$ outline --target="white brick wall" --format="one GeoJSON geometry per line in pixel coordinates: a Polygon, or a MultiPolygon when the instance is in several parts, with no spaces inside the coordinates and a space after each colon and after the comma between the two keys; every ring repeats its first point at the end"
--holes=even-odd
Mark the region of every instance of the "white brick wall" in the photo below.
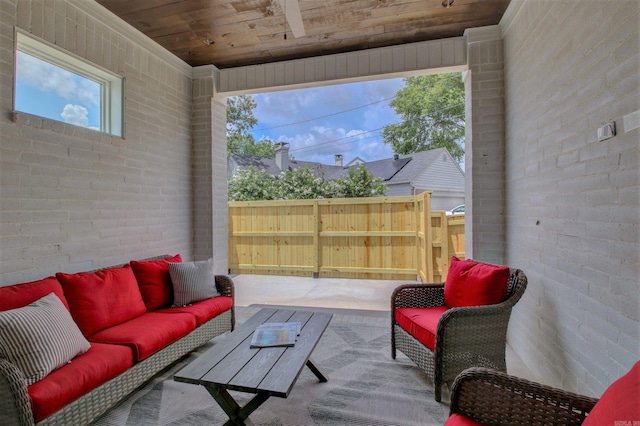
{"type": "Polygon", "coordinates": [[[508,338],[528,366],[547,383],[598,397],[611,382],[626,372],[640,356],[639,267],[639,161],[638,150],[640,135],[637,129],[602,142],[597,142],[597,127],[640,108],[639,54],[640,4],[637,0],[605,1],[574,0],[558,2],[512,0],[500,26],[503,32],[505,65],[506,157],[506,261],[525,270],[529,278],[529,288],[514,311],[508,338]]]}
{"type": "Polygon", "coordinates": [[[218,274],[228,274],[227,250],[228,233],[227,181],[226,98],[222,97],[216,98],[216,83],[219,71],[213,65],[194,68],[193,81],[193,109],[192,113],[193,145],[194,206],[194,255],[196,259],[214,258],[214,271],[218,274]]]}
{"type": "Polygon", "coordinates": [[[0,0],[0,285],[41,278],[61,270],[71,272],[99,267],[164,253],[180,253],[188,259],[192,257],[191,112],[191,70],[176,64],[175,58],[159,55],[147,47],[150,41],[119,33],[111,19],[108,27],[85,11],[83,2],[56,0],[0,0]],[[17,26],[114,72],[126,76],[126,138],[118,138],[81,128],[23,114],[12,120],[13,76],[13,27],[17,26]]]}
{"type": "Polygon", "coordinates": [[[465,203],[466,207],[465,224],[465,248],[467,257],[495,264],[505,264],[504,238],[505,232],[504,199],[505,180],[504,173],[505,160],[504,121],[503,59],[502,40],[498,26],[466,30],[468,70],[465,76],[466,129],[465,134],[465,203]]]}

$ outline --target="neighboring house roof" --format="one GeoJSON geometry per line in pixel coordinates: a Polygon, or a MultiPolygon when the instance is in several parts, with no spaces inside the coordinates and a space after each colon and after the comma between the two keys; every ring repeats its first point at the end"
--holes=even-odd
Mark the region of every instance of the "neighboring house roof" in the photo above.
{"type": "Polygon", "coordinates": [[[461,174],[464,175],[464,173],[446,148],[439,148],[437,149],[429,150],[400,156],[400,159],[412,158],[412,160],[396,174],[393,177],[388,183],[389,184],[411,183],[427,168],[433,163],[444,156],[448,156],[450,161],[459,169],[461,174]]]}
{"type": "Polygon", "coordinates": [[[366,162],[359,157],[355,157],[355,158],[350,161],[350,162],[346,164],[347,167],[355,165],[359,165],[364,163],[366,162]]]}
{"type": "MultiPolygon", "coordinates": [[[[381,178],[388,184],[398,184],[411,183],[433,162],[445,155],[459,168],[445,147],[436,149],[369,162],[361,163],[373,174],[374,178],[381,178]]],[[[275,176],[279,175],[282,170],[277,166],[275,158],[270,158],[236,154],[230,154],[228,161],[228,176],[230,180],[240,170],[247,169],[252,166],[275,176]]],[[[308,167],[312,168],[317,175],[330,179],[338,178],[348,173],[349,168],[358,166],[350,166],[354,161],[345,166],[328,165],[316,162],[290,160],[288,169],[294,169],[308,167]]],[[[463,174],[461,168],[459,173],[463,174]]]]}

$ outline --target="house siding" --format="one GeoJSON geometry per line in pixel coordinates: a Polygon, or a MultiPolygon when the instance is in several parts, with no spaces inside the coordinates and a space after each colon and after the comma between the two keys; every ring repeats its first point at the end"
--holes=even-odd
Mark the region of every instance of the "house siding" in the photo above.
{"type": "Polygon", "coordinates": [[[525,363],[548,384],[599,397],[608,385],[631,368],[640,354],[640,285],[639,192],[639,129],[623,132],[610,139],[598,142],[597,128],[614,120],[620,126],[622,116],[640,109],[640,26],[640,2],[572,0],[567,2],[548,2],[512,0],[500,25],[504,38],[506,129],[506,257],[509,264],[523,269],[529,277],[529,288],[513,312],[508,338],[525,363]]]}
{"type": "Polygon", "coordinates": [[[465,189],[465,178],[458,167],[448,155],[444,154],[429,165],[423,172],[418,175],[412,184],[417,192],[429,190],[433,191],[431,206],[433,210],[449,210],[459,205],[464,203],[465,189]]]}
{"type": "Polygon", "coordinates": [[[115,16],[107,23],[84,10],[90,2],[3,0],[0,16],[0,208],[0,285],[38,279],[60,271],[73,272],[106,266],[155,255],[180,253],[187,259],[192,256],[192,223],[191,69],[180,64],[175,57],[150,50],[150,41],[145,38],[136,39],[133,32],[123,35],[114,28],[115,16]],[[30,33],[126,78],[125,137],[120,138],[83,128],[19,113],[15,122],[12,118],[14,55],[14,25],[30,33]]]}

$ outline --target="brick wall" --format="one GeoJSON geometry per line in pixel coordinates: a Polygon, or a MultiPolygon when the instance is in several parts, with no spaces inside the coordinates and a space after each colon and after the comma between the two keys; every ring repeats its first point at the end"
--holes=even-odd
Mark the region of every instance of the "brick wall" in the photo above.
{"type": "Polygon", "coordinates": [[[640,5],[638,1],[581,1],[549,2],[513,0],[500,25],[504,38],[506,135],[506,255],[508,263],[526,270],[530,286],[513,314],[508,338],[528,366],[549,384],[596,396],[637,361],[640,353],[639,276],[639,166],[638,148],[640,137],[638,129],[623,133],[603,142],[597,141],[597,127],[640,109],[639,35],[640,5]]]}
{"type": "Polygon", "coordinates": [[[227,258],[228,224],[227,191],[227,170],[226,115],[226,97],[216,97],[215,85],[220,71],[210,65],[195,68],[193,75],[193,104],[192,123],[193,133],[194,207],[194,259],[203,259],[214,258],[214,271],[218,274],[228,274],[227,258]]]}
{"type": "Polygon", "coordinates": [[[467,41],[468,70],[465,75],[465,200],[466,204],[465,211],[466,257],[496,264],[505,264],[504,240],[505,230],[504,198],[505,194],[505,156],[503,66],[503,43],[498,25],[467,30],[465,34],[467,41]]]}
{"type": "Polygon", "coordinates": [[[171,55],[155,54],[149,40],[133,32],[123,35],[111,20],[108,27],[85,10],[95,3],[54,0],[1,0],[0,8],[0,285],[41,278],[61,270],[71,272],[90,269],[163,253],[180,253],[187,258],[192,257],[192,242],[191,101],[191,68],[180,65],[171,55]],[[12,118],[14,25],[126,78],[126,138],[115,137],[58,122],[20,114],[15,122],[12,118]]]}

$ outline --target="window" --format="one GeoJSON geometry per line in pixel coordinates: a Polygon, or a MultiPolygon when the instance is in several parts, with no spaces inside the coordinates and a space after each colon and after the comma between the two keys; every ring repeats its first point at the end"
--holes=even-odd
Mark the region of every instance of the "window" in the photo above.
{"type": "Polygon", "coordinates": [[[16,29],[16,72],[14,96],[14,110],[119,136],[123,136],[123,78],[87,62],[83,59],[62,50],[56,46],[36,38],[18,29],[16,29]]]}

